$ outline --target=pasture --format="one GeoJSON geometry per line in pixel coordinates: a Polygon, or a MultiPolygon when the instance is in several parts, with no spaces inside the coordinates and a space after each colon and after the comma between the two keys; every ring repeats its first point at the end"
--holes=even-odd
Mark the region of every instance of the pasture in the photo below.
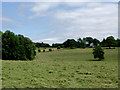
{"type": "Polygon", "coordinates": [[[16,61],[2,60],[2,82],[3,88],[117,88],[118,86],[118,48],[114,49],[104,49],[105,54],[105,58],[104,61],[98,61],[93,58],[93,53],[92,55],[93,49],[91,48],[88,48],[84,49],[68,49],[58,50],[50,52],[43,52],[37,53],[36,58],[32,61],[16,61]]]}

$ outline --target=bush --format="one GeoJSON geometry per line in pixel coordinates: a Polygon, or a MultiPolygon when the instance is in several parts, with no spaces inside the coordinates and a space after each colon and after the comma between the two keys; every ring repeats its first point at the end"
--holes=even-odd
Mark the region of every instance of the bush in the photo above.
{"type": "Polygon", "coordinates": [[[96,46],[95,49],[93,49],[94,58],[98,58],[98,60],[100,60],[104,59],[104,52],[101,47],[102,46],[96,46]]]}
{"type": "Polygon", "coordinates": [[[45,50],[42,51],[45,52],[45,50]]]}
{"type": "Polygon", "coordinates": [[[39,50],[38,48],[38,52],[41,52],[40,48],[39,50]]]}
{"type": "Polygon", "coordinates": [[[70,49],[75,49],[75,47],[70,47],[70,49]]]}
{"type": "Polygon", "coordinates": [[[62,47],[58,46],[57,49],[60,49],[62,47]]]}
{"type": "Polygon", "coordinates": [[[49,51],[52,51],[52,49],[49,49],[49,51]]]}
{"type": "Polygon", "coordinates": [[[24,35],[15,35],[13,32],[7,31],[4,33],[3,32],[2,39],[2,58],[5,60],[25,60],[29,59],[30,60],[34,59],[34,58],[36,54],[35,50],[35,46],[33,42],[28,38],[23,36],[24,35]]]}

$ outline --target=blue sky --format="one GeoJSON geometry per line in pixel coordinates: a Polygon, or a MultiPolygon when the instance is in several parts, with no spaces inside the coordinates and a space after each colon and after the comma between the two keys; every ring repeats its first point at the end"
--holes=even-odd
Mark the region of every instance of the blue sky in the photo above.
{"type": "Polygon", "coordinates": [[[63,42],[67,39],[69,38],[73,38],[77,40],[80,36],[82,38],[84,37],[91,36],[100,40],[101,40],[106,37],[111,35],[115,37],[116,39],[118,36],[118,11],[118,7],[117,3],[112,3],[108,2],[104,3],[99,2],[93,3],[95,2],[90,3],[82,2],[76,3],[62,2],[43,2],[45,3],[39,2],[41,3],[35,2],[3,2],[2,5],[2,30],[3,32],[7,30],[9,30],[17,34],[21,34],[31,39],[35,42],[45,42],[50,44],[55,43],[59,43],[63,42]]]}

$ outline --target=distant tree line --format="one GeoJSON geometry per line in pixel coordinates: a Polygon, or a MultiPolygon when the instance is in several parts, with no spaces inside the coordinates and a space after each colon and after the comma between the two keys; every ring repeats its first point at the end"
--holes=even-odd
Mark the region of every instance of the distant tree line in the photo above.
{"type": "Polygon", "coordinates": [[[34,44],[29,38],[25,37],[24,36],[19,34],[20,35],[15,35],[14,33],[9,31],[8,29],[5,33],[1,32],[0,33],[2,33],[2,59],[5,60],[30,60],[34,59],[35,55],[36,55],[35,48],[36,48],[34,44]]]}
{"type": "Polygon", "coordinates": [[[44,42],[40,43],[36,42],[38,43],[34,43],[36,47],[39,47],[37,48],[42,47],[50,47],[50,45],[46,43],[42,43],[44,42]]]}
{"type": "Polygon", "coordinates": [[[80,38],[77,39],[77,41],[73,39],[67,39],[65,42],[61,43],[53,43],[51,47],[50,45],[46,43],[41,42],[43,43],[33,43],[29,38],[25,37],[24,36],[19,34],[17,35],[15,35],[12,31],[11,33],[8,29],[7,31],[3,33],[3,32],[0,31],[0,54],[2,51],[2,59],[9,60],[30,60],[34,59],[34,58],[36,54],[35,50],[37,46],[38,48],[43,47],[48,47],[59,48],[57,49],[64,48],[72,48],[70,49],[79,48],[94,47],[98,46],[105,47],[109,47],[109,49],[112,47],[120,47],[120,39],[115,40],[113,36],[110,36],[105,39],[105,38],[100,42],[98,39],[90,37],[86,37],[82,39],[80,38]]]}
{"type": "Polygon", "coordinates": [[[96,38],[88,37],[81,39],[82,38],[77,39],[77,41],[73,39],[67,39],[65,42],[61,43],[56,43],[51,45],[53,46],[48,45],[50,44],[42,43],[35,43],[36,47],[39,47],[37,48],[42,47],[52,47],[56,48],[54,47],[58,48],[56,47],[65,48],[72,48],[70,49],[79,48],[94,47],[101,45],[99,46],[104,47],[109,47],[109,49],[112,47],[120,47],[120,39],[115,40],[113,36],[110,36],[105,39],[105,37],[101,42],[97,39],[96,38]]]}

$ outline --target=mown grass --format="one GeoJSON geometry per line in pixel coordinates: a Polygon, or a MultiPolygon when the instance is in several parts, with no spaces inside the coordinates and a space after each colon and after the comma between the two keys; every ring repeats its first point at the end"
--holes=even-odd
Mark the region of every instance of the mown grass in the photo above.
{"type": "Polygon", "coordinates": [[[94,60],[92,53],[93,49],[92,48],[88,48],[86,49],[66,49],[49,52],[45,52],[37,53],[35,60],[31,61],[12,61],[6,60],[8,61],[2,61],[2,72],[3,88],[117,88],[118,86],[118,49],[104,49],[105,53],[105,60],[103,61],[98,61],[94,60]]]}

